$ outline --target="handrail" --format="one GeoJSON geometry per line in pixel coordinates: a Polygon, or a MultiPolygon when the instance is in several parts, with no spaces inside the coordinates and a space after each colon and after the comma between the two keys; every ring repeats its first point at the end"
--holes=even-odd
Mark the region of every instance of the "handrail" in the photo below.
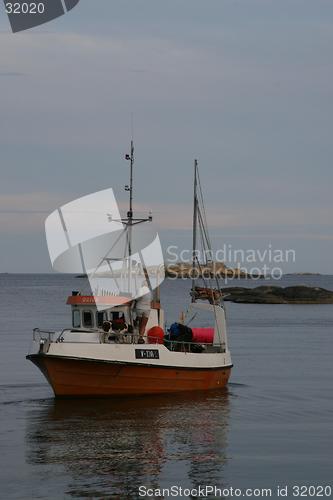
{"type": "Polygon", "coordinates": [[[39,334],[39,340],[51,340],[51,336],[55,334],[56,333],[55,331],[47,330],[43,330],[38,328],[34,328],[33,331],[33,341],[36,341],[36,335],[39,334]],[[47,334],[47,337],[45,338],[40,335],[43,334],[47,334]]]}
{"type": "Polygon", "coordinates": [[[56,342],[60,342],[64,341],[62,339],[63,335],[67,332],[72,332],[77,330],[78,331],[82,331],[82,333],[92,333],[96,332],[96,330],[90,329],[84,329],[84,330],[72,328],[64,328],[59,334],[56,340],[56,342]]]}
{"type": "MultiPolygon", "coordinates": [[[[207,342],[189,341],[184,341],[170,340],[166,338],[163,338],[164,342],[177,343],[182,344],[187,343],[185,344],[202,345],[210,345],[219,346],[223,347],[225,344],[224,342],[220,343],[207,342]]],[[[160,340],[162,339],[159,337],[153,337],[149,335],[149,339],[153,339],[160,340]]]]}
{"type": "MultiPolygon", "coordinates": [[[[139,346],[150,345],[158,345],[156,344],[165,345],[170,351],[175,351],[177,347],[183,348],[184,352],[191,352],[191,346],[209,346],[216,349],[219,352],[225,352],[226,346],[224,342],[220,343],[204,342],[199,342],[176,340],[163,339],[163,344],[160,344],[161,338],[149,336],[149,344],[138,344],[139,346]],[[155,343],[151,341],[155,339],[155,343]]],[[[57,343],[63,341],[62,337],[67,332],[73,331],[73,328],[63,328],[60,332],[49,330],[44,330],[37,328],[33,328],[33,340],[36,341],[37,333],[39,336],[39,340],[43,340],[51,342],[54,341],[57,343]],[[52,340],[52,336],[58,333],[58,335],[55,340],[52,340]],[[48,337],[44,337],[40,334],[46,334],[48,337]]],[[[103,333],[109,335],[115,335],[118,340],[125,340],[124,343],[133,344],[137,344],[138,336],[140,336],[136,333],[128,333],[106,332],[86,329],[85,332],[88,333],[92,332],[103,333]]]]}
{"type": "Polygon", "coordinates": [[[226,351],[226,347],[225,343],[215,343],[215,344],[211,342],[193,342],[183,341],[171,340],[165,339],[164,344],[168,349],[168,345],[172,348],[169,350],[174,351],[174,347],[180,346],[184,348],[187,347],[189,352],[191,352],[191,346],[208,346],[214,348],[219,352],[224,352],[226,351]]]}
{"type": "MultiPolygon", "coordinates": [[[[51,341],[51,337],[57,333],[58,333],[58,331],[50,330],[45,330],[38,328],[34,328],[33,331],[33,339],[35,342],[36,338],[36,334],[39,334],[40,341],[41,340],[47,340],[51,341]],[[47,334],[47,338],[42,337],[40,334],[46,334],[47,334]]],[[[67,331],[71,331],[73,329],[68,328],[64,328],[59,334],[56,340],[57,342],[61,336],[67,331]]]]}
{"type": "MultiPolygon", "coordinates": [[[[207,346],[221,350],[217,352],[226,352],[226,346],[225,342],[218,343],[206,342],[201,342],[169,340],[165,338],[163,340],[163,344],[160,344],[161,338],[159,337],[155,337],[149,336],[149,340],[150,340],[149,344],[138,344],[141,345],[157,345],[155,344],[165,345],[168,349],[168,346],[175,347],[178,345],[184,348],[187,347],[190,352],[191,346],[207,346]],[[150,341],[155,339],[155,342],[150,341]]],[[[126,334],[120,334],[119,337],[130,336],[130,335],[137,338],[139,336],[136,334],[130,334],[124,333],[126,334]]],[[[132,339],[131,343],[136,344],[137,342],[132,339]]],[[[176,350],[174,349],[170,349],[171,351],[176,350]]]]}

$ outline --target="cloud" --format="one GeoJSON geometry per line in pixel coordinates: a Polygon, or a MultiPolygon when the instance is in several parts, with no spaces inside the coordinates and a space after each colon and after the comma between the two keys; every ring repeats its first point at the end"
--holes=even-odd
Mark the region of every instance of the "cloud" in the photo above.
{"type": "Polygon", "coordinates": [[[6,72],[2,71],[0,73],[0,77],[23,77],[28,75],[25,73],[14,71],[10,71],[6,72]]]}
{"type": "MultiPolygon", "coordinates": [[[[269,234],[281,235],[281,227],[285,229],[290,228],[289,236],[295,234],[295,228],[299,228],[297,231],[301,238],[305,236],[304,229],[307,226],[322,226],[326,231],[328,227],[333,229],[331,214],[326,208],[320,207],[281,207],[277,208],[266,206],[264,209],[260,207],[250,207],[246,205],[237,207],[222,207],[221,204],[210,204],[206,207],[207,213],[208,225],[212,233],[217,231],[224,232],[230,229],[234,230],[236,235],[243,232],[246,227],[248,231],[247,235],[252,234],[253,230],[257,231],[261,228],[265,230],[266,235],[269,234]]],[[[135,203],[135,210],[141,217],[148,213],[147,206],[152,213],[154,222],[159,230],[192,230],[192,205],[188,203],[171,203],[167,202],[161,203],[156,202],[152,203],[147,202],[147,205],[135,203]]],[[[126,210],[127,206],[123,203],[119,204],[122,211],[126,210]]],[[[318,237],[323,236],[327,236],[317,233],[318,237]]],[[[315,237],[315,233],[311,236],[315,237]]]]}
{"type": "Polygon", "coordinates": [[[0,195],[0,230],[1,234],[24,234],[33,232],[38,233],[44,230],[44,222],[48,214],[52,212],[53,210],[67,201],[62,194],[54,194],[43,192],[34,192],[36,193],[12,194],[0,195]]]}
{"type": "MultiPolygon", "coordinates": [[[[139,109],[142,115],[151,116],[158,111],[168,125],[172,114],[178,117],[172,127],[179,132],[185,125],[185,118],[191,119],[191,115],[201,116],[202,127],[208,126],[212,134],[214,124],[229,129],[229,134],[236,133],[235,142],[245,126],[246,137],[254,143],[252,135],[257,129],[249,126],[249,121],[258,115],[262,118],[257,126],[267,128],[266,119],[274,120],[276,124],[282,119],[291,98],[295,109],[304,104],[307,94],[331,95],[331,89],[328,83],[333,77],[332,66],[309,61],[307,65],[295,65],[291,59],[275,60],[268,67],[266,62],[252,56],[247,60],[247,54],[223,49],[224,38],[215,41],[216,46],[194,44],[185,39],[160,37],[149,34],[130,37],[65,33],[24,33],[17,37],[10,34],[0,34],[2,47],[7,48],[0,53],[0,66],[11,68],[8,73],[30,74],[29,83],[23,87],[19,82],[5,92],[6,98],[2,104],[2,112],[8,124],[0,139],[12,144],[18,138],[29,144],[84,145],[92,139],[95,144],[108,145],[111,137],[119,135],[114,118],[131,109],[139,109]],[[17,106],[17,94],[22,95],[17,106]],[[29,99],[24,99],[22,94],[29,95],[29,99]]],[[[328,129],[324,122],[318,131],[328,129]]],[[[198,119],[192,126],[201,127],[198,119]]],[[[208,139],[203,135],[203,142],[208,139]]]]}
{"type": "MultiPolygon", "coordinates": [[[[208,224],[212,233],[217,230],[225,232],[231,228],[236,235],[243,234],[245,227],[252,237],[252,231],[265,230],[262,234],[281,235],[284,229],[290,228],[291,234],[295,234],[295,228],[300,237],[305,237],[304,227],[318,227],[318,233],[312,233],[311,238],[326,239],[325,235],[321,234],[321,227],[326,233],[329,227],[333,230],[331,212],[324,207],[303,206],[295,207],[278,207],[266,206],[266,208],[250,206],[246,204],[238,206],[224,206],[220,204],[208,203],[206,207],[208,224]]],[[[20,194],[13,193],[0,195],[0,230],[13,232],[33,229],[39,231],[43,226],[43,222],[50,213],[60,206],[78,197],[78,194],[69,194],[41,192],[32,192],[20,194]]],[[[135,203],[135,212],[138,216],[146,217],[151,211],[157,230],[181,230],[186,231],[192,229],[192,203],[162,202],[150,202],[149,200],[145,203],[135,203]]],[[[127,202],[118,201],[119,207],[122,213],[126,213],[128,206],[127,202]]],[[[330,234],[327,239],[332,239],[330,234]]]]}
{"type": "MultiPolygon", "coordinates": [[[[332,49],[333,33],[330,20],[313,7],[317,17],[310,16],[305,10],[269,6],[263,10],[264,2],[257,2],[248,9],[248,15],[240,17],[238,7],[216,1],[208,10],[197,1],[188,12],[189,2],[177,6],[177,19],[173,24],[174,8],[155,6],[150,12],[140,12],[141,19],[129,19],[126,5],[116,7],[105,0],[105,12],[121,8],[121,17],[96,15],[95,23],[90,20],[91,7],[75,20],[78,32],[27,32],[20,35],[0,34],[0,66],[3,70],[1,101],[2,123],[0,138],[3,170],[2,190],[14,193],[19,179],[23,190],[35,190],[31,197],[19,200],[15,192],[11,203],[7,198],[0,209],[0,223],[9,232],[42,231],[45,214],[65,202],[60,189],[74,191],[73,197],[100,188],[127,182],[127,172],[120,159],[130,131],[130,114],[134,111],[135,139],[137,151],[136,194],[149,201],[138,208],[145,213],[147,204],[152,209],[156,225],[164,231],[191,231],[191,158],[197,154],[201,160],[209,223],[212,232],[239,235],[294,235],[300,238],[330,239],[332,203],[331,190],[332,125],[333,81],[332,49]],[[203,14],[195,19],[192,12],[203,14]],[[26,79],[14,76],[29,75],[26,79]],[[230,9],[236,9],[230,17],[230,9]]],[[[54,24],[53,30],[62,28],[54,24]]]]}

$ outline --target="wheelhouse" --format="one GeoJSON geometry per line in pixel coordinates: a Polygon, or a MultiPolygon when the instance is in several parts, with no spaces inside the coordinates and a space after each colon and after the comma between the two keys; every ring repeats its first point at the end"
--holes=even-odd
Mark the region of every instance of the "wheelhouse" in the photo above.
{"type": "MultiPolygon", "coordinates": [[[[78,291],[73,291],[71,296],[68,297],[67,304],[71,306],[72,312],[72,328],[78,330],[102,330],[104,322],[109,322],[114,325],[118,325],[122,322],[125,324],[132,324],[135,319],[135,309],[132,302],[129,302],[127,297],[115,296],[103,296],[81,295],[78,291]],[[102,308],[97,307],[102,305],[102,308]]],[[[146,331],[153,326],[158,325],[164,327],[164,315],[160,305],[159,301],[152,301],[146,331]]]]}

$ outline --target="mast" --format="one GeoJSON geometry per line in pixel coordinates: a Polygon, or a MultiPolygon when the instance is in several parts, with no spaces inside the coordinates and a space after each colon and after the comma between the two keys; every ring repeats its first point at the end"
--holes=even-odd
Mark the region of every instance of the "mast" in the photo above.
{"type": "Polygon", "coordinates": [[[133,177],[134,155],[134,143],[132,138],[131,143],[130,155],[126,155],[125,159],[130,161],[130,186],[126,185],[125,188],[126,191],[129,191],[129,209],[127,213],[127,238],[128,260],[128,291],[130,294],[131,283],[132,263],[131,265],[132,243],[132,236],[133,214],[133,177]]]}
{"type": "MultiPolygon", "coordinates": [[[[124,186],[125,191],[129,193],[129,207],[125,217],[121,217],[119,221],[123,224],[124,228],[122,232],[103,257],[96,267],[91,276],[95,275],[100,267],[106,262],[112,274],[112,262],[117,261],[117,262],[122,261],[123,263],[121,274],[121,282],[124,283],[123,274],[125,268],[127,271],[127,292],[132,294],[132,269],[133,263],[132,259],[134,226],[147,222],[152,222],[152,216],[150,212],[148,217],[134,217],[133,208],[133,198],[134,180],[133,176],[134,164],[134,142],[132,137],[130,145],[130,154],[125,154],[125,160],[130,162],[130,183],[124,186]],[[109,257],[110,253],[121,240],[123,236],[125,237],[124,254],[120,257],[109,257]]],[[[143,256],[140,250],[136,250],[139,254],[144,273],[149,287],[151,289],[149,274],[145,265],[143,256]]],[[[126,291],[117,283],[118,290],[124,292],[126,291]]],[[[112,214],[107,214],[110,216],[110,220],[112,220],[112,214]]],[[[136,248],[137,244],[134,244],[134,248],[136,248]]]]}
{"type": "Polygon", "coordinates": [[[129,191],[130,195],[129,206],[129,210],[127,214],[129,231],[128,250],[129,258],[131,255],[131,230],[133,215],[133,177],[134,155],[134,147],[133,138],[131,141],[130,166],[130,182],[129,191]]]}
{"type": "Polygon", "coordinates": [[[130,197],[129,210],[128,215],[127,213],[129,219],[132,219],[133,215],[133,175],[134,155],[134,145],[133,140],[131,140],[131,144],[130,163],[130,188],[129,186],[130,197]]]}
{"type": "Polygon", "coordinates": [[[197,187],[197,176],[198,162],[196,158],[194,161],[194,194],[193,217],[193,233],[192,256],[192,302],[195,302],[195,294],[194,296],[195,288],[195,279],[196,257],[197,231],[197,222],[198,210],[197,187]]]}
{"type": "MultiPolygon", "coordinates": [[[[128,275],[128,292],[131,293],[132,261],[132,231],[134,226],[141,223],[148,222],[152,222],[152,215],[142,218],[134,217],[133,210],[133,196],[134,182],[133,178],[134,156],[134,142],[132,138],[131,145],[130,154],[126,154],[125,157],[126,160],[130,161],[130,184],[125,186],[125,191],[129,191],[129,209],[127,212],[127,217],[121,221],[126,225],[126,244],[128,255],[127,263],[128,275]]],[[[151,288],[150,280],[147,269],[145,267],[143,268],[149,288],[151,288]]],[[[140,253],[140,257],[143,263],[143,258],[140,253]]]]}

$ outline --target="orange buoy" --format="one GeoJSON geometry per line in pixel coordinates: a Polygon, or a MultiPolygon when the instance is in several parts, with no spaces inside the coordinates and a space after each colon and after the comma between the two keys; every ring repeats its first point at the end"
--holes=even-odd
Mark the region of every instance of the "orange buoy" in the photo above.
{"type": "Polygon", "coordinates": [[[164,342],[164,330],[159,326],[154,326],[149,329],[147,333],[148,343],[153,344],[163,344],[164,342]]]}

